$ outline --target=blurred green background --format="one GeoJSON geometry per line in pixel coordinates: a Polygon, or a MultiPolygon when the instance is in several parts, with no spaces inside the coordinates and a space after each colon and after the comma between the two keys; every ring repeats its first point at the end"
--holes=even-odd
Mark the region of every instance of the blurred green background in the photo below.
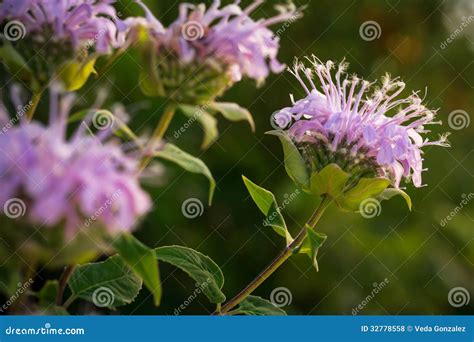
{"type": "MultiPolygon", "coordinates": [[[[429,107],[437,109],[444,126],[434,126],[432,136],[450,130],[451,149],[426,148],[424,181],[428,186],[418,189],[408,186],[407,190],[415,204],[411,213],[400,197],[384,203],[379,216],[368,220],[357,214],[342,213],[331,207],[318,226],[329,237],[320,252],[318,273],[314,270],[306,256],[294,256],[254,293],[267,299],[275,288],[284,287],[291,291],[292,302],[283,308],[291,314],[350,314],[374,290],[374,283],[388,283],[357,313],[362,314],[474,314],[474,298],[466,305],[456,308],[449,304],[448,294],[454,287],[463,287],[474,297],[473,267],[474,259],[474,203],[468,203],[443,227],[441,221],[459,206],[465,195],[473,193],[474,154],[473,145],[474,124],[456,131],[448,125],[448,114],[459,109],[472,116],[474,112],[474,49],[474,20],[443,49],[441,45],[474,11],[469,1],[449,1],[420,0],[354,1],[296,1],[299,6],[307,5],[302,19],[291,24],[281,35],[280,61],[290,64],[294,57],[315,54],[322,60],[347,60],[351,65],[349,70],[368,80],[380,79],[386,71],[405,80],[408,89],[421,90],[429,107]],[[359,29],[365,21],[376,21],[380,27],[380,37],[370,41],[362,39],[359,29]]],[[[241,179],[241,175],[274,192],[280,202],[295,190],[282,165],[281,148],[276,138],[263,135],[271,128],[269,118],[274,111],[290,104],[289,94],[293,93],[298,100],[303,93],[289,72],[268,77],[266,84],[258,89],[253,81],[246,80],[235,85],[222,100],[235,102],[249,109],[255,117],[257,129],[254,135],[246,123],[230,123],[219,119],[220,139],[205,151],[199,150],[203,131],[196,123],[177,139],[172,134],[188,120],[183,115],[176,116],[168,133],[168,139],[190,153],[200,156],[211,169],[218,183],[213,207],[205,207],[203,215],[195,219],[188,219],[181,213],[181,205],[187,198],[199,198],[205,205],[208,185],[205,179],[165,163],[160,187],[150,189],[156,209],[145,219],[136,236],[149,246],[177,244],[194,248],[213,258],[227,277],[224,290],[229,299],[255,277],[284,246],[284,241],[262,224],[263,217],[248,195],[241,179]]],[[[107,86],[111,91],[110,103],[120,101],[133,110],[132,127],[150,131],[159,118],[163,108],[160,102],[142,95],[136,85],[140,62],[136,55],[128,53],[121,57],[108,73],[90,81],[80,93],[91,102],[100,87],[107,86]]],[[[162,263],[161,273],[164,289],[163,306],[154,309],[149,293],[144,289],[136,302],[116,312],[122,314],[172,314],[195,289],[195,285],[184,273],[162,263]]],[[[294,234],[312,213],[316,200],[302,193],[285,209],[284,216],[294,234]]],[[[145,1],[166,25],[177,16],[179,2],[170,0],[150,1],[145,1]]],[[[181,314],[206,314],[214,310],[201,294],[181,314]]],[[[253,14],[256,18],[274,14],[274,1],[268,1],[253,14]]],[[[124,16],[141,13],[137,6],[124,1],[119,6],[124,16]]]]}
{"type": "MultiPolygon", "coordinates": [[[[378,218],[366,219],[357,214],[342,213],[333,208],[322,219],[318,229],[329,236],[320,253],[318,274],[311,266],[306,256],[295,256],[254,293],[268,299],[274,288],[285,287],[291,291],[292,301],[285,309],[292,314],[350,314],[374,289],[373,284],[388,280],[388,284],[360,310],[360,314],[474,314],[474,298],[465,306],[456,309],[448,303],[448,293],[454,287],[464,287],[474,297],[474,222],[474,203],[469,203],[443,228],[440,221],[462,203],[462,195],[474,192],[473,182],[474,164],[473,142],[474,124],[458,131],[448,127],[448,114],[455,110],[474,113],[474,85],[473,36],[458,35],[444,50],[440,46],[461,23],[458,1],[297,1],[298,6],[307,5],[302,19],[291,24],[281,35],[280,60],[290,65],[294,57],[315,54],[322,60],[350,61],[350,71],[370,80],[378,79],[387,72],[404,80],[408,89],[426,91],[426,104],[437,109],[444,126],[433,126],[433,135],[450,130],[452,149],[426,148],[424,182],[429,186],[419,189],[409,186],[407,190],[415,204],[411,214],[400,197],[385,202],[378,218]],[[365,21],[376,21],[382,30],[378,39],[367,41],[360,38],[359,29],[365,21]]],[[[278,140],[263,133],[271,128],[269,118],[274,111],[290,104],[289,92],[299,98],[303,93],[295,79],[287,72],[269,77],[265,85],[258,89],[252,81],[239,82],[222,99],[235,102],[251,110],[258,128],[253,135],[245,123],[219,122],[220,138],[209,150],[203,151],[199,148],[203,132],[198,124],[194,124],[177,140],[172,133],[186,122],[185,116],[177,116],[168,133],[169,140],[204,160],[212,171],[218,183],[214,206],[206,207],[202,217],[187,219],[181,214],[181,204],[188,198],[195,197],[206,203],[207,181],[199,176],[191,175],[167,164],[162,186],[152,191],[156,210],[147,217],[137,236],[150,246],[178,244],[194,248],[212,257],[223,270],[226,278],[224,290],[229,299],[246,285],[284,247],[284,242],[262,223],[263,217],[248,195],[241,180],[241,174],[275,193],[280,202],[295,190],[281,163],[282,153],[278,140]]],[[[110,84],[117,100],[130,103],[142,102],[145,109],[136,114],[135,121],[139,127],[144,117],[156,122],[160,113],[160,104],[142,96],[138,89],[131,90],[136,82],[137,60],[126,54],[102,81],[110,84]]],[[[161,308],[153,308],[148,292],[143,291],[137,301],[122,311],[128,314],[172,314],[195,289],[194,283],[181,272],[162,264],[161,271],[164,288],[164,299],[161,308]]],[[[298,231],[314,208],[315,200],[302,193],[286,209],[284,214],[292,232],[298,231]]],[[[177,1],[147,1],[159,19],[168,24],[178,14],[177,1]]],[[[199,296],[181,314],[205,314],[213,310],[204,296],[199,296]]],[[[253,14],[256,18],[274,14],[274,1],[268,1],[253,14]]],[[[465,6],[460,12],[466,17],[474,14],[472,6],[465,6]]],[[[134,7],[125,5],[123,14],[134,7]]]]}

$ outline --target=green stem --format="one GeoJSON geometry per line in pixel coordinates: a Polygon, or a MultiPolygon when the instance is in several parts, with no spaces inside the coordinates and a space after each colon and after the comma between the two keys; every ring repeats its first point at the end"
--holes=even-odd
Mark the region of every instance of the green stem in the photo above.
{"type": "Polygon", "coordinates": [[[65,267],[63,272],[60,277],[59,281],[58,290],[56,297],[56,305],[60,306],[62,303],[63,296],[64,294],[65,288],[69,279],[76,267],[75,265],[69,265],[65,267]]]}
{"type": "Polygon", "coordinates": [[[65,310],[69,308],[68,307],[78,298],[74,295],[71,295],[64,303],[62,306],[65,310]]]}
{"type": "Polygon", "coordinates": [[[323,196],[322,200],[318,207],[305,225],[295,238],[253,281],[252,281],[239,293],[222,307],[220,311],[213,314],[226,314],[246,298],[282,265],[301,245],[306,237],[308,228],[313,229],[330,203],[330,197],[323,196]]]}
{"type": "Polygon", "coordinates": [[[33,117],[37,107],[41,99],[42,94],[41,90],[40,92],[34,93],[33,94],[30,103],[31,101],[31,105],[28,109],[26,113],[27,118],[28,120],[32,120],[33,117]]]}
{"type": "Polygon", "coordinates": [[[164,113],[161,118],[153,133],[145,150],[145,156],[141,162],[140,171],[143,171],[153,158],[153,152],[156,147],[156,144],[158,144],[164,136],[174,116],[176,110],[176,106],[170,103],[166,107],[164,113]]]}

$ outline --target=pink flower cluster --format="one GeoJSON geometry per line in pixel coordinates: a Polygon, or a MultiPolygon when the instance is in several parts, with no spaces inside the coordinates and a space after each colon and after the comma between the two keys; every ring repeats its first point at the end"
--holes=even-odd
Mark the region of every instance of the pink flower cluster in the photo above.
{"type": "Polygon", "coordinates": [[[422,186],[423,156],[422,148],[431,145],[448,146],[445,135],[438,140],[431,141],[423,135],[429,132],[426,126],[439,123],[435,121],[435,112],[426,108],[416,92],[405,98],[399,98],[406,84],[397,79],[391,79],[388,75],[384,78],[380,87],[375,90],[371,96],[367,96],[370,87],[370,83],[355,76],[350,77],[346,73],[347,63],[342,63],[336,66],[330,61],[323,63],[313,56],[310,60],[313,67],[309,68],[297,61],[291,71],[301,84],[307,95],[301,100],[293,101],[293,105],[275,113],[273,119],[282,128],[290,127],[288,132],[293,140],[298,143],[305,142],[317,145],[332,152],[346,151],[348,157],[356,161],[369,158],[377,168],[377,173],[393,180],[394,186],[398,187],[402,178],[410,178],[416,187],[422,186]],[[320,87],[316,86],[315,81],[319,81],[320,87]],[[336,73],[331,72],[336,67],[336,73]]]}
{"type": "MultiPolygon", "coordinates": [[[[66,139],[67,116],[73,101],[73,95],[64,96],[59,102],[57,93],[53,90],[50,101],[50,122],[48,126],[24,120],[0,134],[0,208],[10,199],[19,198],[26,204],[27,219],[40,226],[55,226],[64,223],[67,236],[72,237],[78,230],[94,225],[104,226],[109,232],[133,230],[138,218],[147,212],[152,205],[148,194],[141,189],[138,177],[138,159],[124,152],[118,142],[108,138],[113,127],[95,125],[104,129],[94,136],[89,129],[95,124],[90,118],[88,123],[84,122],[73,134],[70,139],[66,139]]],[[[0,124],[5,125],[11,120],[4,106],[0,102],[0,124]]],[[[102,120],[95,116],[94,120],[102,120]]]]}
{"type": "Polygon", "coordinates": [[[117,25],[120,21],[117,17],[117,13],[112,4],[115,0],[70,0],[62,1],[40,0],[4,0],[0,6],[0,23],[17,22],[16,30],[23,30],[22,34],[26,35],[39,34],[45,42],[52,40],[70,42],[75,50],[85,45],[93,46],[98,53],[110,53],[111,49],[119,46],[124,41],[120,37],[117,25]]]}
{"type": "MultiPolygon", "coordinates": [[[[256,20],[252,19],[250,15],[262,4],[264,0],[256,0],[243,10],[239,5],[240,0],[222,7],[219,0],[214,0],[212,4],[208,9],[204,4],[195,5],[187,3],[180,4],[178,18],[165,29],[144,5],[152,35],[156,38],[158,49],[163,48],[176,54],[185,64],[194,61],[202,62],[211,61],[223,64],[233,81],[238,81],[244,76],[260,81],[264,80],[271,72],[276,73],[283,71],[285,67],[277,59],[279,47],[279,37],[272,32],[268,27],[275,24],[295,20],[302,14],[293,4],[275,6],[281,13],[271,18],[256,20]]],[[[130,24],[136,24],[138,20],[134,19],[130,24]]]]}

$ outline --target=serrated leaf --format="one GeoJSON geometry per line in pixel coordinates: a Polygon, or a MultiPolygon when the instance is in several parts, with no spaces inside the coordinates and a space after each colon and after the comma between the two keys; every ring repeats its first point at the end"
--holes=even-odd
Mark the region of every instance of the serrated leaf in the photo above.
{"type": "Polygon", "coordinates": [[[242,176],[244,183],[248,190],[253,200],[262,213],[266,216],[265,223],[266,224],[272,227],[275,232],[281,236],[286,238],[287,245],[289,245],[293,240],[287,228],[286,223],[275,198],[274,194],[267,190],[257,185],[244,176],[242,176]]]}
{"type": "Polygon", "coordinates": [[[407,193],[400,189],[394,188],[387,188],[377,197],[380,201],[384,200],[388,200],[397,195],[398,195],[402,196],[405,200],[410,211],[411,211],[412,207],[412,202],[410,197],[407,193]]]}
{"type": "Polygon", "coordinates": [[[153,296],[155,305],[159,306],[161,299],[162,291],[158,265],[158,261],[156,259],[154,251],[146,246],[129,233],[124,233],[119,236],[113,241],[113,245],[119,254],[133,271],[141,278],[148,289],[149,289],[153,296]]]}
{"type": "Polygon", "coordinates": [[[240,121],[244,120],[248,122],[253,133],[255,130],[255,124],[253,118],[251,114],[247,109],[242,107],[235,103],[221,102],[213,102],[208,105],[211,109],[222,114],[227,120],[235,122],[236,121],[240,121]]]}
{"type": "Polygon", "coordinates": [[[268,316],[281,316],[286,315],[286,312],[269,301],[260,297],[251,295],[241,302],[236,310],[229,312],[229,314],[245,315],[268,316]]]}
{"type": "Polygon", "coordinates": [[[300,249],[300,253],[304,253],[309,256],[313,265],[318,272],[319,270],[317,260],[317,256],[319,248],[323,245],[327,238],[326,234],[316,232],[312,229],[308,229],[306,239],[304,240],[302,248],[300,249]]]}
{"type": "Polygon", "coordinates": [[[218,137],[217,119],[210,114],[205,110],[205,106],[199,106],[185,105],[181,104],[179,107],[184,115],[190,118],[199,122],[203,129],[204,133],[204,137],[203,142],[201,146],[204,149],[209,147],[218,137]]]}
{"type": "Polygon", "coordinates": [[[309,173],[306,167],[305,161],[300,153],[286,132],[282,130],[276,130],[272,131],[266,132],[266,134],[273,135],[278,137],[281,143],[283,148],[285,168],[290,178],[301,188],[306,190],[309,186],[309,173]]]}
{"type": "Polygon", "coordinates": [[[338,205],[345,209],[350,210],[357,211],[362,201],[369,198],[375,198],[381,194],[390,184],[390,180],[383,178],[361,178],[356,186],[344,193],[344,195],[337,200],[338,205]]]}
{"type": "Polygon", "coordinates": [[[115,255],[102,262],[91,263],[78,266],[69,279],[68,285],[72,293],[73,298],[80,298],[94,303],[95,305],[113,308],[132,303],[142,286],[142,280],[128,266],[122,257],[115,255]]]}
{"type": "Polygon", "coordinates": [[[199,287],[212,303],[220,303],[224,302],[226,298],[221,290],[224,284],[224,277],[222,272],[218,265],[209,257],[193,249],[181,246],[165,246],[154,249],[156,257],[160,261],[169,263],[179,268],[188,274],[193,279],[197,282],[196,286],[199,287]]]}
{"type": "Polygon", "coordinates": [[[209,169],[203,161],[183,151],[179,148],[173,144],[167,143],[162,150],[155,152],[154,156],[167,160],[171,162],[175,163],[184,169],[189,172],[201,174],[205,176],[209,181],[209,205],[211,204],[216,184],[214,179],[209,169]]]}
{"type": "Polygon", "coordinates": [[[310,182],[310,193],[320,196],[326,194],[330,195],[331,197],[336,198],[340,196],[349,177],[349,174],[344,171],[336,164],[332,163],[323,168],[320,172],[316,172],[312,174],[310,182]]]}

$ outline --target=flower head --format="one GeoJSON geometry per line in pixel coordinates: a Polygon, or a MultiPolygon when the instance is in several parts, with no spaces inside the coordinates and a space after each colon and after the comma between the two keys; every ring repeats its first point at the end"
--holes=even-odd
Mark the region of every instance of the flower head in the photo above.
{"type": "Polygon", "coordinates": [[[3,29],[2,44],[9,52],[3,54],[3,61],[9,69],[35,92],[41,92],[54,76],[59,76],[70,90],[75,90],[84,84],[93,69],[95,60],[98,56],[111,53],[112,49],[120,47],[124,43],[126,34],[124,26],[112,4],[114,0],[74,0],[62,1],[40,0],[5,0],[0,6],[0,25],[3,29]]]}
{"type": "Polygon", "coordinates": [[[320,169],[330,163],[337,163],[344,171],[364,176],[370,175],[389,178],[395,187],[399,187],[402,178],[411,179],[416,187],[422,186],[421,175],[423,170],[423,147],[431,145],[448,146],[445,135],[432,142],[426,136],[428,125],[441,123],[435,120],[435,112],[426,108],[416,92],[405,98],[400,96],[406,85],[402,81],[385,76],[380,86],[369,96],[370,83],[355,76],[348,76],[346,72],[347,64],[343,62],[337,66],[331,61],[323,63],[313,56],[311,69],[297,61],[290,71],[301,84],[307,95],[301,100],[293,101],[293,105],[275,113],[272,117],[281,128],[288,128],[289,135],[314,167],[320,169]],[[315,83],[321,83],[318,88],[315,83]]]}
{"type": "MultiPolygon", "coordinates": [[[[4,206],[10,198],[19,198],[27,204],[26,217],[30,222],[43,226],[53,227],[64,224],[66,228],[65,234],[71,237],[77,232],[90,226],[104,227],[110,232],[133,230],[138,218],[149,210],[151,203],[148,195],[141,189],[137,173],[139,161],[131,154],[125,152],[117,141],[108,139],[112,126],[104,123],[112,116],[100,118],[96,115],[77,129],[70,139],[66,138],[67,115],[74,99],[72,95],[67,95],[59,101],[53,89],[51,98],[50,119],[49,125],[24,120],[0,134],[0,167],[1,181],[0,206],[4,206]],[[87,125],[91,123],[100,130],[96,135],[92,135],[87,125]]],[[[3,104],[0,109],[3,124],[7,118],[3,104]]]]}
{"type": "Polygon", "coordinates": [[[46,44],[51,41],[62,45],[66,49],[76,50],[87,45],[94,48],[98,53],[109,53],[116,43],[117,28],[115,24],[117,13],[111,4],[115,0],[76,0],[62,1],[40,0],[5,0],[0,8],[0,22],[16,20],[23,25],[24,34],[37,43],[46,44]]]}
{"type": "MultiPolygon", "coordinates": [[[[208,86],[210,88],[217,88],[217,92],[221,92],[231,84],[238,81],[243,77],[248,77],[254,79],[258,82],[262,82],[271,72],[276,73],[283,71],[285,67],[277,59],[279,47],[279,37],[270,30],[269,26],[286,21],[292,22],[301,16],[301,12],[291,3],[286,6],[280,5],[276,6],[279,14],[270,18],[255,20],[250,16],[264,1],[256,0],[246,8],[241,8],[238,1],[228,5],[222,6],[220,0],[214,0],[209,9],[203,4],[194,5],[185,2],[180,5],[178,18],[166,28],[159,27],[157,19],[146,9],[148,20],[155,29],[148,30],[155,39],[155,48],[160,55],[157,59],[164,60],[169,58],[183,66],[190,65],[193,72],[200,71],[210,74],[199,78],[201,83],[205,83],[210,79],[219,84],[208,86]],[[216,74],[220,77],[218,81],[216,74]],[[214,74],[208,70],[213,70],[214,74]]],[[[164,72],[172,67],[168,65],[159,72],[164,72]]],[[[182,78],[191,83],[187,77],[182,78]]],[[[197,87],[193,82],[192,86],[197,87]]]]}

